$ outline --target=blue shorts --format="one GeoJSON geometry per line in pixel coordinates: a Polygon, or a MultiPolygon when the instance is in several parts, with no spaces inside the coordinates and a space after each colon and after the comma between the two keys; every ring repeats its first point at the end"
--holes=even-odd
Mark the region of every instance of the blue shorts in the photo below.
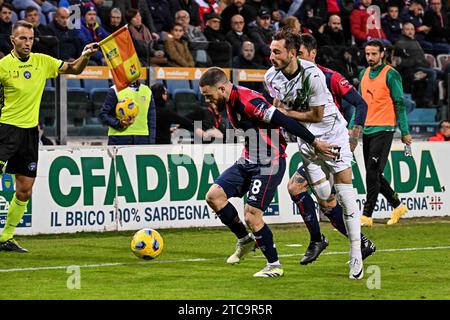
{"type": "Polygon", "coordinates": [[[280,184],[283,178],[286,167],[286,162],[285,158],[281,158],[267,165],[257,164],[251,163],[246,160],[241,158],[219,176],[214,182],[221,186],[225,192],[228,198],[235,197],[243,197],[248,191],[247,204],[260,210],[265,211],[271,202],[277,190],[278,185],[280,184]]]}

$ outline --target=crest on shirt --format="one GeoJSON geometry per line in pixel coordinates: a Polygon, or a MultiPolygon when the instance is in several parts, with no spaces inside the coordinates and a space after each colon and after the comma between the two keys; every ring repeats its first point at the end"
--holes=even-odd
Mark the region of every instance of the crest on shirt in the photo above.
{"type": "Polygon", "coordinates": [[[348,80],[346,79],[341,79],[339,83],[340,86],[345,88],[350,87],[350,84],[348,80]]]}
{"type": "Polygon", "coordinates": [[[30,79],[31,77],[31,73],[29,71],[25,71],[24,73],[24,77],[27,79],[30,79]]]}
{"type": "Polygon", "coordinates": [[[310,90],[310,74],[306,75],[305,77],[304,72],[303,70],[302,72],[302,82],[301,80],[302,85],[301,88],[297,89],[296,92],[296,97],[293,103],[292,108],[292,109],[301,111],[305,111],[309,109],[308,100],[309,102],[310,90]]]}

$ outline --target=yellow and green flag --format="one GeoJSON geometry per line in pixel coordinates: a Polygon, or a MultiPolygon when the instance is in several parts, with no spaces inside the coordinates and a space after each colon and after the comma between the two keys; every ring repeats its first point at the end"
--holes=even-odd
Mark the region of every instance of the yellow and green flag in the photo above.
{"type": "Polygon", "coordinates": [[[102,40],[99,44],[109,67],[112,73],[114,82],[118,92],[129,86],[129,84],[139,79],[141,72],[141,65],[138,57],[130,34],[127,25],[124,26],[106,38],[102,40]]]}

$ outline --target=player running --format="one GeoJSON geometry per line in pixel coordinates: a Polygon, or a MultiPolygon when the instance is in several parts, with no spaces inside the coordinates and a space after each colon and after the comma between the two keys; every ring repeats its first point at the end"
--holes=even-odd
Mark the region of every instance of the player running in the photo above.
{"type": "Polygon", "coordinates": [[[206,196],[207,203],[216,213],[220,219],[238,238],[236,252],[228,258],[227,263],[233,264],[239,262],[244,255],[255,249],[255,240],[268,262],[262,270],[254,274],[255,277],[277,277],[282,276],[284,272],[275,247],[272,233],[268,225],[263,221],[263,214],[270,203],[283,177],[286,165],[285,156],[286,142],[280,132],[281,125],[289,132],[301,138],[315,151],[326,156],[333,156],[332,146],[318,139],[302,125],[293,119],[286,116],[266,101],[262,95],[245,87],[235,86],[229,81],[224,71],[216,67],[211,67],[203,74],[199,81],[200,91],[205,97],[206,102],[215,104],[220,112],[226,109],[228,118],[233,127],[245,130],[246,137],[245,146],[241,158],[233,165],[222,173],[211,187],[206,196]],[[237,209],[227,200],[232,197],[241,197],[248,192],[248,197],[244,210],[245,220],[253,234],[248,233],[245,226],[239,218],[237,209]]]}
{"type": "MultiPolygon", "coordinates": [[[[288,184],[288,190],[301,215],[310,234],[310,243],[303,257],[299,264],[306,265],[315,261],[323,250],[328,246],[328,240],[321,232],[319,222],[316,215],[316,211],[314,201],[308,191],[308,182],[306,173],[303,166],[300,166],[296,173],[293,175],[288,184]]],[[[356,90],[340,73],[316,64],[316,65],[325,75],[327,87],[332,95],[336,105],[341,112],[342,100],[345,100],[352,105],[356,106],[356,119],[361,122],[356,123],[349,139],[352,153],[357,146],[367,112],[367,105],[363,98],[356,90]]],[[[327,216],[333,226],[343,235],[347,236],[347,232],[342,214],[342,208],[335,198],[335,191],[333,187],[331,199],[325,201],[318,199],[319,206],[322,213],[327,216]]],[[[302,34],[300,39],[299,58],[315,63],[315,59],[317,52],[317,43],[314,37],[309,34],[302,34]]],[[[372,254],[376,249],[375,245],[361,233],[361,250],[363,260],[372,254]]]]}
{"type": "MultiPolygon", "coordinates": [[[[336,190],[336,196],[343,209],[343,216],[350,244],[350,262],[349,279],[361,279],[363,275],[363,266],[361,250],[360,217],[356,202],[356,194],[352,184],[352,173],[351,162],[353,158],[350,146],[348,132],[346,127],[347,123],[335,105],[331,94],[327,88],[324,74],[313,63],[297,58],[300,41],[300,36],[288,28],[279,30],[275,35],[271,43],[271,54],[270,59],[273,66],[265,73],[265,82],[269,93],[283,112],[302,123],[317,137],[327,142],[337,145],[338,154],[333,158],[316,154],[312,148],[300,137],[298,137],[299,149],[308,179],[317,198],[323,201],[333,200],[332,191],[333,182],[336,190]]],[[[302,201],[301,197],[293,200],[297,202],[302,201]]],[[[363,119],[358,119],[358,123],[363,122],[363,119]]]]}
{"type": "Polygon", "coordinates": [[[94,44],[87,45],[78,59],[72,62],[64,62],[44,54],[30,53],[34,40],[34,34],[33,25],[22,20],[15,23],[12,29],[11,41],[13,45],[12,52],[0,60],[0,175],[3,171],[3,167],[6,166],[6,172],[15,174],[16,179],[15,192],[9,207],[4,229],[0,237],[0,251],[12,251],[22,253],[29,252],[24,248],[20,247],[13,237],[15,229],[22,218],[32,193],[32,188],[35,180],[38,160],[38,148],[39,144],[38,123],[40,103],[47,78],[55,78],[60,74],[80,74],[88,63],[90,57],[98,51],[98,46],[94,44]]]}

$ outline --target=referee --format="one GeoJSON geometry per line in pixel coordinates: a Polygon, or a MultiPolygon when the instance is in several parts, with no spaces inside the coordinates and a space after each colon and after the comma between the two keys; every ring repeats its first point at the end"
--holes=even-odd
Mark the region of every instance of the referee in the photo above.
{"type": "Polygon", "coordinates": [[[365,54],[369,67],[361,71],[359,91],[368,105],[368,111],[363,132],[363,151],[366,170],[366,180],[367,194],[361,221],[361,226],[372,226],[373,222],[372,215],[379,193],[384,196],[394,209],[387,224],[396,224],[407,211],[406,205],[402,205],[398,195],[391,187],[385,178],[383,173],[390,150],[397,121],[398,121],[402,137],[401,139],[404,144],[410,145],[413,139],[409,133],[405,106],[403,102],[403,91],[401,75],[393,68],[383,63],[384,47],[379,40],[368,41],[365,47],[365,54]]]}
{"type": "Polygon", "coordinates": [[[6,165],[6,173],[15,174],[16,180],[15,193],[9,207],[6,223],[0,238],[0,251],[12,251],[21,253],[28,252],[13,239],[15,228],[22,218],[32,193],[32,189],[36,175],[38,159],[39,134],[38,129],[39,108],[46,81],[50,78],[55,78],[60,74],[80,74],[88,63],[90,57],[98,51],[98,45],[93,43],[86,45],[80,58],[72,62],[64,62],[44,54],[30,53],[34,40],[34,34],[33,25],[21,19],[14,24],[10,38],[14,49],[0,61],[0,175],[6,165]]]}

